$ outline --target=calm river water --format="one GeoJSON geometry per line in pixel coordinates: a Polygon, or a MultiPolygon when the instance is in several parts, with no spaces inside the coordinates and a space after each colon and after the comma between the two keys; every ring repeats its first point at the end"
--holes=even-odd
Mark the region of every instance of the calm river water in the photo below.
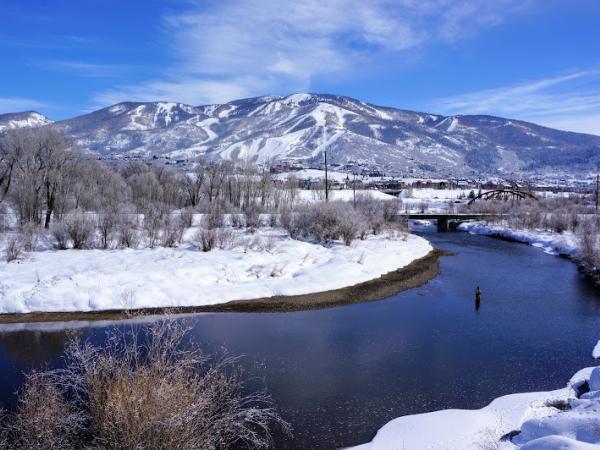
{"type": "MultiPolygon", "coordinates": [[[[541,250],[524,245],[460,233],[432,233],[423,233],[438,247],[453,251],[456,255],[442,259],[440,276],[425,285],[382,301],[317,311],[279,314],[205,314],[192,317],[194,338],[209,352],[224,347],[231,353],[245,355],[243,361],[249,376],[261,378],[276,401],[282,414],[294,427],[294,439],[276,435],[276,449],[330,449],[369,441],[379,427],[397,416],[446,408],[480,408],[498,396],[513,392],[555,389],[563,386],[577,369],[595,364],[591,357],[592,348],[600,337],[600,295],[580,277],[574,264],[564,259],[544,254],[541,250]],[[482,299],[479,310],[475,309],[474,292],[477,285],[481,287],[482,299]]],[[[60,363],[60,355],[68,336],[67,330],[15,330],[9,331],[0,331],[0,401],[10,408],[24,370],[45,361],[52,366],[60,363]]],[[[105,329],[84,327],[76,331],[96,341],[102,341],[105,329]]]]}

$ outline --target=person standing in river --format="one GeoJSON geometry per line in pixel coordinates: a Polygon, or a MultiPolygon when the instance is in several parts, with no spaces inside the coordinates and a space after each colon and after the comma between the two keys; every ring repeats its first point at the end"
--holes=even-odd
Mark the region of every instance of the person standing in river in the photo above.
{"type": "Polygon", "coordinates": [[[479,286],[477,286],[475,292],[475,303],[476,311],[478,311],[480,307],[481,295],[481,291],[479,286]]]}

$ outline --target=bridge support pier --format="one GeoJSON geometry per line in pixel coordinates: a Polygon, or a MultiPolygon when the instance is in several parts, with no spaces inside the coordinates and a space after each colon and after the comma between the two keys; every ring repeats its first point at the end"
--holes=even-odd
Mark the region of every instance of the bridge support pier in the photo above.
{"type": "Polygon", "coordinates": [[[449,227],[449,222],[448,217],[440,216],[437,220],[437,231],[440,232],[444,232],[448,231],[449,227]]]}

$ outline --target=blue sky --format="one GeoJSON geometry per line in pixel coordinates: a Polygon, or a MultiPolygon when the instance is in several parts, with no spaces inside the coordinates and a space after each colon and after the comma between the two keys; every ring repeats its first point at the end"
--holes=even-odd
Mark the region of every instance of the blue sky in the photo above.
{"type": "Polygon", "coordinates": [[[377,104],[444,114],[486,113],[522,119],[564,129],[600,134],[600,2],[596,0],[187,0],[169,0],[0,0],[0,49],[4,63],[0,75],[0,112],[34,109],[58,120],[122,101],[172,100],[192,104],[223,102],[239,98],[269,94],[284,95],[295,92],[316,92],[346,95],[377,104]]]}

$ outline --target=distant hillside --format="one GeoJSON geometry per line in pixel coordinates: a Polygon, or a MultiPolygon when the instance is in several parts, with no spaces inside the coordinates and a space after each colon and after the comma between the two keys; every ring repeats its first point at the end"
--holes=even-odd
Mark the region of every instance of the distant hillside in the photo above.
{"type": "Polygon", "coordinates": [[[600,160],[600,137],[556,130],[521,121],[488,116],[444,116],[377,106],[347,97],[315,94],[295,94],[285,97],[260,97],[234,101],[224,104],[197,106],[164,102],[138,103],[122,103],[51,125],[74,136],[83,149],[102,154],[169,155],[176,158],[190,158],[202,155],[211,158],[222,158],[262,162],[278,159],[321,160],[323,151],[327,150],[330,161],[341,163],[355,161],[388,171],[434,175],[504,174],[540,171],[585,171],[595,168],[600,160]]]}
{"type": "Polygon", "coordinates": [[[0,132],[7,129],[10,129],[26,127],[33,127],[45,125],[53,123],[52,120],[42,114],[35,111],[28,111],[24,112],[0,114],[0,132]]]}

